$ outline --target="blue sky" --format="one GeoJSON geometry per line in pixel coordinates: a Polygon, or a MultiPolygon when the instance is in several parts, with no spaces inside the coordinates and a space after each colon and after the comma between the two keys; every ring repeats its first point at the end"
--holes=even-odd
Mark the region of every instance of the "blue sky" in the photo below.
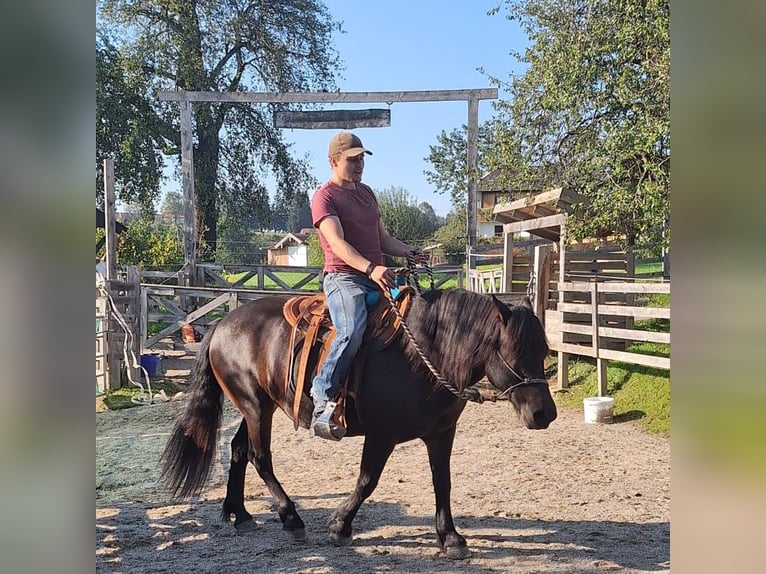
{"type": "MultiPolygon", "coordinates": [[[[439,90],[491,87],[487,77],[476,71],[478,67],[506,81],[510,72],[519,73],[523,68],[509,54],[511,50],[523,51],[528,42],[516,23],[507,20],[503,12],[489,17],[486,12],[498,4],[498,0],[458,0],[450,2],[434,0],[391,0],[379,3],[342,0],[325,0],[334,19],[342,21],[346,33],[336,35],[336,46],[346,67],[338,84],[342,91],[439,90]]],[[[362,128],[354,130],[374,155],[367,158],[364,181],[376,190],[399,185],[419,200],[429,202],[440,216],[451,211],[448,193],[436,194],[423,173],[431,165],[425,160],[440,131],[449,131],[467,123],[468,102],[420,102],[416,103],[396,103],[391,106],[391,126],[387,128],[362,128]]],[[[327,143],[337,130],[307,130],[285,129],[284,134],[299,155],[310,153],[314,176],[325,182],[330,173],[326,158],[327,143]]],[[[491,101],[484,100],[479,103],[479,123],[494,115],[491,101]]],[[[334,104],[323,109],[344,109],[387,106],[383,104],[334,104]]],[[[501,91],[498,98],[507,96],[501,91]]]]}
{"type": "MultiPolygon", "coordinates": [[[[335,35],[335,45],[345,66],[338,81],[340,89],[348,92],[471,89],[491,87],[488,78],[476,70],[481,66],[488,73],[507,82],[510,72],[519,73],[524,69],[510,54],[511,50],[523,51],[528,42],[516,23],[506,19],[504,11],[489,17],[486,12],[496,6],[499,0],[391,0],[380,2],[324,0],[334,20],[342,21],[345,33],[335,35]]],[[[354,130],[374,154],[366,163],[364,182],[378,190],[394,186],[403,187],[420,202],[429,202],[438,215],[445,215],[451,210],[449,193],[437,194],[422,172],[431,166],[425,159],[441,131],[450,131],[467,123],[468,102],[420,102],[416,103],[396,103],[391,106],[391,126],[386,128],[362,128],[354,130]]],[[[328,141],[338,130],[312,130],[284,129],[284,135],[298,156],[309,155],[313,174],[322,183],[329,178],[330,170],[326,157],[328,141]]],[[[381,108],[387,103],[375,104],[332,104],[321,109],[381,108]]],[[[490,100],[479,102],[479,123],[495,114],[490,100]]],[[[180,190],[180,182],[171,177],[165,184],[165,189],[180,190]]],[[[500,90],[499,99],[508,97],[500,90]]]]}

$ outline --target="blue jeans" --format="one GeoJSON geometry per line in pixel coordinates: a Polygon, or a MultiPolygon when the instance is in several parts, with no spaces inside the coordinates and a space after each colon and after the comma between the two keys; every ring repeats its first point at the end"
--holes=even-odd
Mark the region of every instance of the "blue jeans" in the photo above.
{"type": "Polygon", "coordinates": [[[314,403],[314,414],[319,415],[324,410],[325,404],[339,392],[342,380],[362,342],[367,323],[368,312],[365,301],[366,293],[380,289],[373,281],[362,275],[339,273],[329,273],[324,276],[323,287],[331,320],[336,330],[336,335],[330,347],[326,360],[313,380],[311,393],[314,403]]]}

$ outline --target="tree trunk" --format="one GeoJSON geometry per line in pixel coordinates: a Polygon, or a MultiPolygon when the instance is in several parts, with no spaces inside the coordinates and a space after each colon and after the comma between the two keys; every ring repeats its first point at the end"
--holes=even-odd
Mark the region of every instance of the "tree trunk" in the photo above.
{"type": "Polygon", "coordinates": [[[195,151],[194,164],[195,191],[197,208],[197,228],[199,247],[198,253],[202,259],[210,260],[214,258],[217,246],[217,220],[218,216],[217,201],[218,197],[217,178],[220,148],[220,141],[219,130],[211,121],[208,113],[203,112],[198,114],[197,119],[198,146],[195,151]]]}

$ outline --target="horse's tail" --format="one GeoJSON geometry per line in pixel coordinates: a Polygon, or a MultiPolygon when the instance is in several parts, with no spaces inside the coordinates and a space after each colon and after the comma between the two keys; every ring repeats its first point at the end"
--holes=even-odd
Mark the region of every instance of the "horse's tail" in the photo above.
{"type": "Polygon", "coordinates": [[[201,343],[197,358],[191,373],[190,387],[184,408],[179,414],[170,437],[161,456],[161,476],[175,498],[185,498],[199,493],[210,476],[217,443],[222,410],[222,391],[214,376],[209,358],[209,347],[215,328],[213,327],[207,333],[201,343]]]}

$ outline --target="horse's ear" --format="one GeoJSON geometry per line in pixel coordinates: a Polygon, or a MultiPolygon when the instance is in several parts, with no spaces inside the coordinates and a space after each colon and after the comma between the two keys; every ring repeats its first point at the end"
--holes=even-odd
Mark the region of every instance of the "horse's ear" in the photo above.
{"type": "Polygon", "coordinates": [[[533,310],[532,304],[530,299],[528,296],[524,296],[524,297],[521,301],[520,305],[526,307],[531,310],[533,310]]]}
{"type": "Polygon", "coordinates": [[[507,305],[497,299],[495,295],[491,295],[492,300],[498,313],[499,313],[499,317],[503,323],[507,323],[511,317],[511,312],[507,305]]]}

